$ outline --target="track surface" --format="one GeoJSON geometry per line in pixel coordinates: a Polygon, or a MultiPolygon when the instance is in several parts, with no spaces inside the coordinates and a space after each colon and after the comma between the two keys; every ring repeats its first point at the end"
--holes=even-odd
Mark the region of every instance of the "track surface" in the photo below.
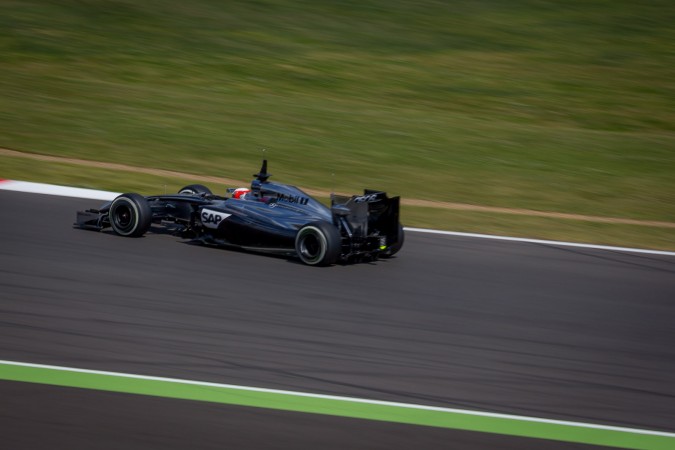
{"type": "MultiPolygon", "coordinates": [[[[161,233],[134,240],[71,228],[75,210],[99,205],[94,201],[0,191],[0,359],[470,409],[668,431],[675,422],[675,326],[675,258],[604,251],[409,233],[400,257],[371,264],[313,269],[286,259],[200,247],[161,233]]],[[[113,448],[190,447],[199,436],[203,447],[233,443],[234,447],[356,448],[465,447],[542,448],[542,442],[519,438],[216,405],[0,381],[0,431],[13,448],[31,448],[42,435],[53,438],[50,447],[81,448],[105,441],[113,448]]],[[[562,443],[560,448],[583,448],[562,443]]]]}

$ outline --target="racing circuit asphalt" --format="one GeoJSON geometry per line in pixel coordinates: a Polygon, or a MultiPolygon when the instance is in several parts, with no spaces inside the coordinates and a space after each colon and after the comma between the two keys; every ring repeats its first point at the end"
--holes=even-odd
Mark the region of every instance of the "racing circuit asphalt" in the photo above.
{"type": "MultiPolygon", "coordinates": [[[[203,247],[166,234],[152,234],[136,240],[72,228],[76,210],[100,205],[99,201],[0,191],[0,359],[45,364],[457,408],[675,432],[675,257],[410,233],[398,258],[367,264],[314,268],[283,258],[203,247]]],[[[14,382],[0,383],[0,434],[3,448],[294,448],[298,449],[363,448],[587,448],[591,446],[463,431],[14,382]]]]}

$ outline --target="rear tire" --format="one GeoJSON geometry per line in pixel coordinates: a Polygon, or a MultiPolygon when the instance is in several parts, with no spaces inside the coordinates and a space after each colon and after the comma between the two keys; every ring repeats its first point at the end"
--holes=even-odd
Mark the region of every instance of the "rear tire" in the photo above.
{"type": "Polygon", "coordinates": [[[115,198],[111,204],[108,212],[110,224],[114,232],[120,236],[129,237],[140,237],[150,228],[152,220],[152,211],[145,197],[134,193],[126,193],[115,198]]]}
{"type": "Polygon", "coordinates": [[[183,187],[178,193],[180,194],[191,195],[208,194],[212,194],[211,190],[207,187],[203,185],[199,184],[194,184],[183,187]]]}
{"type": "Polygon", "coordinates": [[[304,264],[316,266],[327,266],[336,262],[340,256],[341,248],[341,239],[340,234],[336,227],[329,223],[324,221],[319,221],[307,225],[301,228],[296,235],[295,244],[295,249],[299,258],[304,264]]]}

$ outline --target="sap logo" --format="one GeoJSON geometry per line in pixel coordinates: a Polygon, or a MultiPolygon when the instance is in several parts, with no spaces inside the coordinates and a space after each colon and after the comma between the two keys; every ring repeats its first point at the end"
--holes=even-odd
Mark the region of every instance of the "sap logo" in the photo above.
{"type": "Polygon", "coordinates": [[[380,194],[375,193],[356,197],[354,199],[355,204],[356,203],[366,203],[375,202],[380,200],[379,195],[380,194]]]}
{"type": "Polygon", "coordinates": [[[223,213],[223,212],[206,209],[203,209],[201,213],[201,220],[204,226],[208,228],[217,228],[220,223],[232,214],[223,213]]]}

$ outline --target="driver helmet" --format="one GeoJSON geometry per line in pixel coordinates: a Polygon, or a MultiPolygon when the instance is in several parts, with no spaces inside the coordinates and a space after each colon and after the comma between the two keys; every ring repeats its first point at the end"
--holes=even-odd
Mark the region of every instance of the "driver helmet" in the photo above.
{"type": "Polygon", "coordinates": [[[237,199],[245,199],[248,193],[250,193],[250,189],[246,188],[236,188],[233,193],[232,198],[237,199]]]}

